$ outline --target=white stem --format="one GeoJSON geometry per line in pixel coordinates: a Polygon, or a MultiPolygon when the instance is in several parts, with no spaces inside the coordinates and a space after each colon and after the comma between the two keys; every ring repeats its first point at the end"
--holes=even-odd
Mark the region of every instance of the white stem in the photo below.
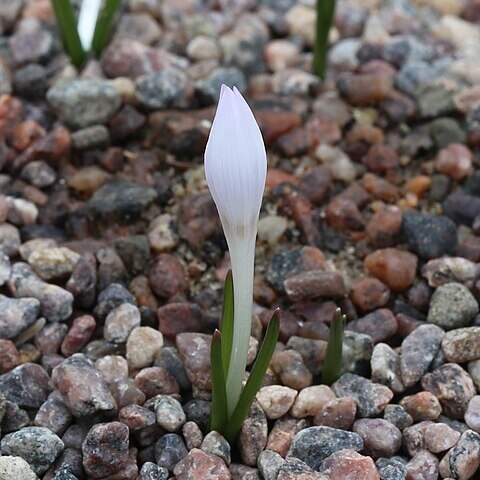
{"type": "Polygon", "coordinates": [[[102,2],[102,0],[83,0],[81,6],[77,28],[81,43],[85,51],[90,51],[96,24],[102,2]]]}
{"type": "Polygon", "coordinates": [[[232,415],[240,396],[245,372],[251,329],[252,316],[255,239],[256,235],[249,235],[249,237],[231,239],[227,237],[231,261],[234,290],[234,326],[232,348],[229,370],[227,376],[226,383],[228,410],[228,414],[232,415]]]}

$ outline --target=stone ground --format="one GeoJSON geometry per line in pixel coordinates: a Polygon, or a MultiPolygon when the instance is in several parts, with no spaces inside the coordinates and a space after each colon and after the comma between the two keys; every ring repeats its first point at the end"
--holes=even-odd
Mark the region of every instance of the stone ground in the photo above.
{"type": "Polygon", "coordinates": [[[76,72],[63,53],[48,0],[0,0],[0,480],[302,479],[419,480],[480,478],[480,161],[480,0],[338,0],[327,79],[322,84],[311,72],[315,14],[312,0],[126,0],[112,40],[102,56],[76,72]],[[265,325],[275,307],[282,307],[280,340],[262,388],[233,450],[217,432],[208,433],[210,401],[209,353],[211,334],[218,322],[222,282],[229,267],[219,219],[204,182],[202,157],[221,83],[237,86],[246,96],[260,124],[268,150],[269,174],[259,227],[250,362],[254,360],[265,325]],[[348,317],[342,377],[330,387],[319,384],[329,326],[338,305],[348,317]]]}

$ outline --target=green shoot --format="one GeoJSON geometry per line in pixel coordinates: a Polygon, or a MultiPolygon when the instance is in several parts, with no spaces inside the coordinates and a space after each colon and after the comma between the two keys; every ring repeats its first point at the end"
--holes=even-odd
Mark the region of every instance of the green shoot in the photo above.
{"type": "Polygon", "coordinates": [[[98,17],[92,41],[92,50],[95,56],[99,57],[108,42],[113,25],[113,21],[118,10],[121,4],[121,0],[105,0],[105,4],[98,17]]]}
{"type": "Polygon", "coordinates": [[[322,384],[330,385],[340,377],[342,365],[343,341],[344,331],[346,320],[346,316],[341,313],[340,309],[338,308],[330,326],[329,337],[326,354],[323,366],[322,379],[322,384]]]}
{"type": "Polygon", "coordinates": [[[316,31],[316,38],[314,48],[313,70],[316,75],[323,80],[325,77],[325,73],[327,60],[329,32],[334,18],[335,6],[335,0],[317,0],[316,7],[317,12],[316,31]]]}

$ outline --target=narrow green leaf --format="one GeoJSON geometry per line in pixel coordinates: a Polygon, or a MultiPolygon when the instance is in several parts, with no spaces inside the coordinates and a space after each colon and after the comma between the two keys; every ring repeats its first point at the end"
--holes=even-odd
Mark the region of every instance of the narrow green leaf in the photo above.
{"type": "Polygon", "coordinates": [[[323,366],[322,379],[323,384],[330,385],[340,377],[342,365],[343,343],[344,330],[346,321],[346,316],[341,313],[340,309],[337,309],[335,316],[330,326],[329,338],[327,348],[326,354],[323,366]]]}
{"type": "Polygon", "coordinates": [[[315,74],[322,79],[324,79],[327,60],[329,32],[334,18],[335,6],[336,0],[317,0],[316,7],[317,11],[316,32],[316,36],[314,48],[314,52],[313,69],[315,74]]]}
{"type": "Polygon", "coordinates": [[[223,308],[220,323],[220,327],[222,338],[222,359],[224,375],[227,379],[232,349],[234,324],[234,304],[233,281],[232,271],[230,269],[225,280],[224,289],[223,308]]]}
{"type": "Polygon", "coordinates": [[[223,432],[227,421],[227,401],[225,384],[225,380],[222,363],[222,353],[221,334],[217,329],[213,335],[211,347],[211,366],[212,388],[211,417],[211,429],[219,432],[223,432]]]}
{"type": "Polygon", "coordinates": [[[279,333],[279,327],[278,308],[274,313],[269,323],[258,355],[246,384],[242,392],[238,403],[232,415],[227,424],[224,437],[232,444],[235,440],[249,411],[251,405],[258,391],[261,387],[264,377],[275,349],[279,333]]]}
{"type": "Polygon", "coordinates": [[[97,57],[99,57],[108,42],[113,25],[114,18],[121,4],[121,0],[105,0],[105,3],[98,16],[92,41],[92,50],[97,57]]]}
{"type": "Polygon", "coordinates": [[[56,20],[65,50],[70,57],[73,64],[77,67],[81,66],[85,62],[86,54],[83,48],[78,33],[75,13],[70,0],[51,0],[56,20]]]}

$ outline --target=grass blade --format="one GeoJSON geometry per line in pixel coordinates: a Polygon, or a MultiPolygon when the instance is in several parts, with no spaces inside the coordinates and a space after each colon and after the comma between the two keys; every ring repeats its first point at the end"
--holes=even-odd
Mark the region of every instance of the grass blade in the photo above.
{"type": "Polygon", "coordinates": [[[211,418],[210,423],[211,429],[222,433],[227,422],[227,400],[225,386],[225,379],[223,371],[222,358],[222,348],[220,331],[216,330],[213,335],[211,347],[211,366],[212,388],[211,418]]]}
{"type": "Polygon", "coordinates": [[[121,0],[105,0],[104,6],[101,10],[98,17],[92,41],[92,50],[97,57],[100,55],[108,42],[113,25],[114,18],[121,4],[121,0]]]}
{"type": "Polygon", "coordinates": [[[323,366],[322,379],[322,384],[330,385],[337,380],[340,376],[342,365],[343,343],[344,330],[346,321],[346,316],[341,313],[340,309],[337,309],[335,316],[330,326],[329,338],[327,348],[326,354],[323,366]]]}
{"type": "Polygon", "coordinates": [[[315,74],[322,79],[324,79],[326,67],[328,50],[328,41],[330,29],[334,18],[335,6],[336,0],[317,0],[316,7],[317,11],[316,32],[316,36],[314,48],[314,52],[313,69],[315,74]]]}
{"type": "Polygon", "coordinates": [[[234,306],[233,279],[232,272],[230,269],[227,274],[224,287],[223,308],[220,323],[220,329],[222,337],[222,360],[225,379],[227,378],[231,355],[233,338],[234,322],[234,306]]]}
{"type": "Polygon", "coordinates": [[[75,13],[70,0],[51,0],[56,20],[65,50],[70,57],[73,64],[77,67],[81,66],[85,62],[86,54],[82,46],[78,33],[75,13]]]}
{"type": "Polygon", "coordinates": [[[278,310],[276,310],[273,315],[268,325],[267,330],[258,355],[247,382],[242,392],[238,403],[231,417],[228,421],[224,436],[231,444],[235,441],[255,397],[262,384],[267,369],[275,349],[279,333],[279,325],[278,310]]]}

